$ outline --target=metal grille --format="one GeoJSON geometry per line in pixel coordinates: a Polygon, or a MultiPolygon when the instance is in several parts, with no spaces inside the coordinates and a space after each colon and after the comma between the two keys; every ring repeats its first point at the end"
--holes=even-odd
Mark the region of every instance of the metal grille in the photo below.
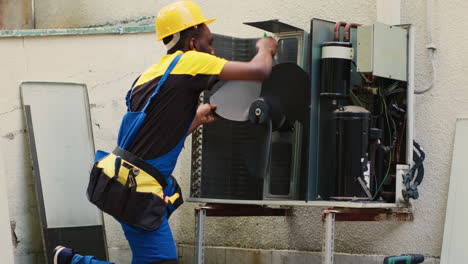
{"type": "MultiPolygon", "coordinates": [[[[221,120],[204,128],[201,127],[192,133],[192,155],[191,196],[196,198],[205,197],[215,198],[244,197],[253,191],[248,186],[252,184],[251,178],[247,168],[243,164],[242,150],[236,148],[240,142],[247,141],[249,132],[245,124],[240,124],[225,120],[221,120]],[[210,142],[210,133],[229,135],[223,143],[224,153],[214,152],[208,158],[206,139],[203,134],[207,134],[208,142],[210,142]],[[221,167],[225,169],[217,169],[221,167]]],[[[257,39],[241,39],[214,34],[214,40],[213,47],[217,56],[228,60],[243,61],[248,61],[255,55],[256,51],[255,44],[257,39]]],[[[208,98],[213,93],[209,91],[200,97],[200,102],[208,102],[208,98]]],[[[255,198],[261,198],[261,188],[257,187],[255,198]]],[[[261,181],[257,180],[255,185],[259,185],[261,181]]],[[[219,142],[211,142],[215,145],[219,142]]]]}

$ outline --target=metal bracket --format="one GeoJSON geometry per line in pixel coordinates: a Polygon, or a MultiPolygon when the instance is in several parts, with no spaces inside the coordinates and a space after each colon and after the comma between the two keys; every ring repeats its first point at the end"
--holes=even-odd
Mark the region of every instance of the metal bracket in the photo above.
{"type": "Polygon", "coordinates": [[[355,221],[413,221],[414,219],[413,212],[409,209],[404,209],[402,208],[397,210],[385,209],[369,209],[337,208],[330,208],[322,211],[323,235],[322,252],[322,264],[333,264],[334,240],[335,222],[338,221],[344,222],[355,221]]]}
{"type": "Polygon", "coordinates": [[[403,191],[406,188],[404,184],[404,175],[409,171],[410,167],[409,165],[403,164],[397,164],[396,169],[396,188],[395,199],[395,203],[404,205],[408,205],[408,202],[404,200],[403,191]]]}
{"type": "Polygon", "coordinates": [[[194,264],[204,264],[204,250],[205,246],[204,241],[204,226],[206,214],[206,208],[200,207],[202,208],[196,208],[195,210],[196,214],[195,231],[195,256],[194,254],[195,260],[194,264]]]}
{"type": "Polygon", "coordinates": [[[333,251],[334,253],[334,235],[335,219],[335,215],[339,211],[331,210],[325,210],[322,212],[323,232],[322,257],[322,264],[333,264],[334,258],[333,251]]]}
{"type": "Polygon", "coordinates": [[[253,216],[285,216],[289,215],[290,208],[272,208],[264,206],[252,205],[244,205],[222,204],[207,204],[204,206],[196,207],[195,210],[196,221],[195,226],[195,264],[204,264],[205,247],[204,234],[204,230],[205,218],[209,216],[220,217],[230,217],[253,216]]]}

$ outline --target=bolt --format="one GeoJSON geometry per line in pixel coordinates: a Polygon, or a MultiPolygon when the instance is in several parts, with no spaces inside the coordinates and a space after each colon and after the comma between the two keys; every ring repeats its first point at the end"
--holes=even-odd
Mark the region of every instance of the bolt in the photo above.
{"type": "Polygon", "coordinates": [[[138,168],[134,167],[133,166],[132,171],[135,176],[139,175],[140,171],[138,168]]]}
{"type": "Polygon", "coordinates": [[[260,108],[256,108],[255,110],[255,114],[256,116],[260,116],[262,114],[262,110],[260,108]]]}

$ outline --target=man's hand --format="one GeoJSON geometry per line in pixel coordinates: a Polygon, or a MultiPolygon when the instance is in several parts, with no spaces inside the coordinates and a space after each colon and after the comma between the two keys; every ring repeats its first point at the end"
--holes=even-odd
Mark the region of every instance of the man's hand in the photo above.
{"type": "Polygon", "coordinates": [[[216,107],[215,105],[207,104],[201,104],[198,108],[196,114],[189,131],[189,134],[193,132],[198,126],[209,123],[213,122],[219,119],[219,116],[213,111],[217,108],[216,107]]]}
{"type": "Polygon", "coordinates": [[[198,119],[200,125],[206,124],[217,120],[219,119],[219,116],[213,111],[217,108],[216,107],[215,105],[207,104],[202,104],[198,107],[196,115],[196,117],[194,118],[198,119]]]}
{"type": "Polygon", "coordinates": [[[273,57],[277,51],[278,45],[276,40],[270,37],[265,38],[261,38],[256,42],[257,53],[253,59],[249,62],[229,61],[225,64],[218,78],[222,80],[239,80],[262,81],[266,80],[270,75],[273,63],[273,57]]]}
{"type": "Polygon", "coordinates": [[[261,38],[257,41],[256,46],[257,50],[259,51],[264,49],[270,51],[271,55],[273,56],[275,55],[277,51],[278,45],[277,41],[271,37],[267,37],[265,38],[261,38]]]}

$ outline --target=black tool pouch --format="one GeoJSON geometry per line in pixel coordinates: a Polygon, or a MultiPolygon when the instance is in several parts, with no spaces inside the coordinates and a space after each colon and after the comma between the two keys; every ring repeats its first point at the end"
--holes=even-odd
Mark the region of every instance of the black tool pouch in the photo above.
{"type": "Polygon", "coordinates": [[[97,163],[93,167],[90,176],[87,192],[88,199],[101,210],[114,217],[132,226],[147,230],[155,230],[162,222],[167,206],[166,202],[156,194],[148,192],[140,192],[136,191],[135,177],[139,177],[135,175],[134,170],[130,169],[126,184],[123,184],[117,180],[119,173],[117,168],[115,175],[111,176],[105,174],[102,168],[98,168],[97,163]]]}

